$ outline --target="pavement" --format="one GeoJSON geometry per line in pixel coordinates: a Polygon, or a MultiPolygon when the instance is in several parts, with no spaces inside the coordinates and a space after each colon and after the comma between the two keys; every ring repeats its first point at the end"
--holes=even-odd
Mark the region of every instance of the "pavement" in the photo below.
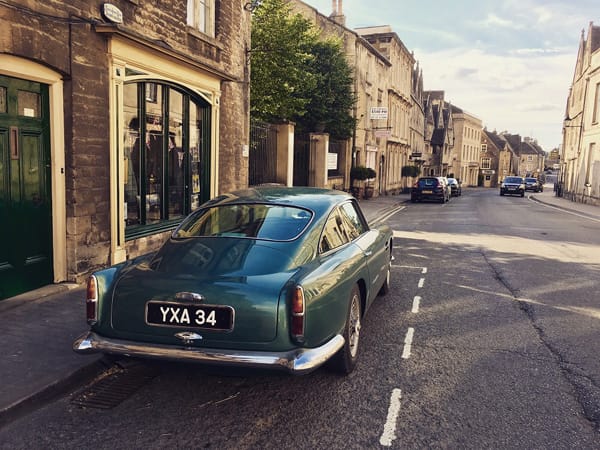
{"type": "MultiPolygon", "coordinates": [[[[88,329],[85,317],[85,286],[71,283],[59,283],[31,291],[21,295],[0,301],[0,328],[2,335],[0,346],[0,428],[38,408],[86,384],[112,365],[112,360],[101,355],[80,355],[73,352],[71,343],[88,329]]],[[[534,201],[600,222],[600,207],[573,202],[555,195],[548,184],[545,192],[528,195],[534,201]]],[[[411,198],[407,194],[374,197],[360,202],[364,214],[370,222],[387,218],[411,198]]],[[[469,187],[463,192],[468,196],[469,187]]]]}

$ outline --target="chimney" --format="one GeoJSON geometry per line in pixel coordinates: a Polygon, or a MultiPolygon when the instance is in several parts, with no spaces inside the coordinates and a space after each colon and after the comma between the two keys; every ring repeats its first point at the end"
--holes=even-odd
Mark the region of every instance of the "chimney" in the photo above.
{"type": "Polygon", "coordinates": [[[331,19],[337,23],[343,26],[345,26],[345,22],[346,22],[344,14],[343,16],[343,11],[342,0],[332,0],[332,13],[330,16],[331,19]]]}

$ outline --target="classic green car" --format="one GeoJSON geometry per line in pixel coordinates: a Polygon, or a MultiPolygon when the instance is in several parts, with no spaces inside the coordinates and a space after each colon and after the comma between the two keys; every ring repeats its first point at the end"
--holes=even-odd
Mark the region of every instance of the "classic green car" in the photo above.
{"type": "Polygon", "coordinates": [[[388,293],[392,256],[392,231],[386,224],[371,228],[365,219],[356,200],[348,193],[324,189],[265,186],[235,192],[210,200],[184,220],[158,252],[94,273],[88,280],[86,306],[90,330],[75,341],[74,351],[85,354],[96,352],[230,366],[280,369],[297,374],[307,373],[326,363],[345,375],[354,369],[358,355],[361,320],[378,293],[388,293]]]}

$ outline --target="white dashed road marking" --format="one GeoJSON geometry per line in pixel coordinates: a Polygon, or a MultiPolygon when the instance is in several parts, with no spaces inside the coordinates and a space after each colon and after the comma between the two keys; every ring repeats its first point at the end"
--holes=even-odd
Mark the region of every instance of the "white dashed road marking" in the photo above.
{"type": "Polygon", "coordinates": [[[409,326],[404,342],[404,347],[403,352],[401,357],[404,359],[408,359],[410,357],[411,353],[411,349],[413,340],[414,332],[414,328],[410,327],[409,326]]]}
{"type": "Polygon", "coordinates": [[[419,311],[420,304],[421,298],[420,296],[415,296],[413,300],[413,302],[411,312],[414,313],[418,313],[419,311]]]}
{"type": "Polygon", "coordinates": [[[396,438],[397,436],[395,435],[397,418],[400,410],[401,390],[399,389],[393,389],[390,400],[388,411],[387,419],[384,428],[384,430],[380,438],[380,445],[389,447],[396,438]]]}

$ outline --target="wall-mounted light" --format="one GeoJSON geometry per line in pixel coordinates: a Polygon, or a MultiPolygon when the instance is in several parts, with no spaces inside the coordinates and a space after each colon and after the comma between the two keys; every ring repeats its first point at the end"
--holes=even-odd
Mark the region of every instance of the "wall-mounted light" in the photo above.
{"type": "Polygon", "coordinates": [[[252,0],[244,5],[244,9],[247,11],[253,12],[259,5],[260,4],[260,0],[252,0]]]}

